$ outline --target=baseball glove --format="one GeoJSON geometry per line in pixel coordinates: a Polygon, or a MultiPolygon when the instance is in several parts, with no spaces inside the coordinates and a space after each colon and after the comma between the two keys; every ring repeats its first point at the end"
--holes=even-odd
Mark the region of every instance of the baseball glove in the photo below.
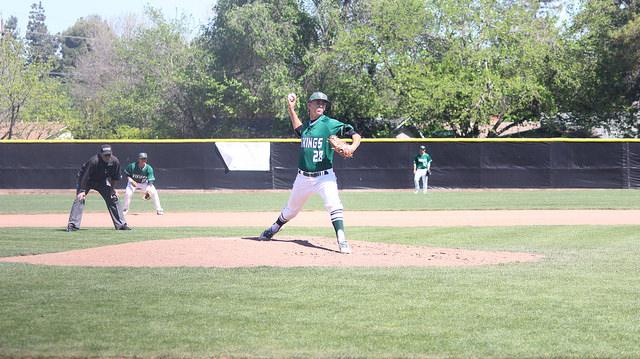
{"type": "Polygon", "coordinates": [[[145,193],[143,197],[144,200],[148,200],[152,197],[151,196],[149,192],[145,192],[145,193]]]}
{"type": "Polygon", "coordinates": [[[330,144],[336,153],[345,158],[352,158],[353,156],[353,152],[352,152],[348,149],[349,145],[344,141],[334,135],[333,135],[328,138],[330,144]]]}

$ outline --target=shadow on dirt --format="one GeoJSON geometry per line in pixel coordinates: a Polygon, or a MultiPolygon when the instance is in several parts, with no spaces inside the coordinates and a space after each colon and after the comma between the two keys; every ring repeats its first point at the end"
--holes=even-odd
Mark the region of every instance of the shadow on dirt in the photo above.
{"type": "Polygon", "coordinates": [[[243,240],[248,240],[264,242],[277,242],[290,243],[294,243],[301,246],[323,250],[331,252],[340,253],[338,250],[331,249],[324,247],[316,245],[306,240],[284,240],[276,239],[274,238],[268,241],[262,241],[257,237],[242,237],[243,240]]]}

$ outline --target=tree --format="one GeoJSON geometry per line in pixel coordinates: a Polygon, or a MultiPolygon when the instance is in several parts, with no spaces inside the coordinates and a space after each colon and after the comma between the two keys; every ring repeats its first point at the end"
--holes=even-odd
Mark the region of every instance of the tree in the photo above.
{"type": "Polygon", "coordinates": [[[78,47],[68,46],[66,53],[63,46],[63,62],[66,66],[64,70],[74,108],[80,113],[80,118],[68,122],[69,127],[76,138],[109,138],[113,136],[112,117],[107,108],[108,99],[107,91],[117,79],[118,73],[117,69],[116,46],[118,39],[109,25],[100,18],[91,16],[85,19],[80,19],[70,28],[63,32],[68,34],[81,33],[88,36],[77,43],[78,47]]]}
{"type": "Polygon", "coordinates": [[[440,60],[432,64],[432,73],[427,76],[431,94],[428,101],[423,101],[425,113],[442,120],[460,136],[478,136],[481,125],[487,126],[491,117],[498,120],[489,130],[489,136],[497,136],[510,127],[526,121],[539,119],[543,112],[554,112],[556,104],[546,83],[548,69],[554,68],[552,53],[558,42],[559,36],[554,26],[556,18],[539,15],[540,3],[536,1],[501,2],[489,0],[461,2],[453,4],[440,3],[445,16],[437,21],[449,24],[444,37],[447,49],[440,60]],[[501,127],[506,122],[511,124],[501,127]]]}
{"type": "Polygon", "coordinates": [[[183,18],[168,22],[156,9],[148,8],[145,21],[129,29],[126,36],[116,37],[112,31],[98,31],[85,51],[75,58],[76,67],[71,67],[73,93],[76,102],[86,120],[72,124],[73,133],[78,137],[129,138],[210,137],[229,127],[225,120],[232,117],[233,110],[226,103],[240,103],[237,98],[244,98],[248,95],[242,92],[238,83],[232,80],[217,81],[207,70],[209,64],[213,61],[210,55],[191,45],[186,39],[187,30],[183,18]]]}
{"type": "Polygon", "coordinates": [[[21,42],[12,38],[2,38],[0,42],[0,122],[6,126],[6,132],[0,134],[0,139],[12,139],[15,134],[16,125],[21,121],[36,122],[56,121],[61,122],[69,120],[74,116],[70,101],[65,91],[57,80],[48,76],[51,66],[44,63],[38,63],[26,64],[27,55],[21,42]]]}
{"type": "Polygon", "coordinates": [[[65,72],[71,67],[78,68],[80,58],[90,52],[97,50],[104,36],[114,36],[108,24],[98,16],[94,15],[86,18],[79,18],[73,26],[62,32],[61,37],[60,52],[62,56],[62,66],[65,72]]]}
{"type": "Polygon", "coordinates": [[[219,81],[229,78],[239,82],[245,89],[250,98],[244,98],[233,106],[237,117],[244,118],[272,118],[277,115],[284,115],[284,97],[288,92],[300,90],[300,78],[307,66],[306,52],[309,44],[315,40],[316,33],[310,18],[300,7],[298,1],[292,0],[221,0],[216,5],[215,16],[199,41],[216,62],[210,65],[211,74],[219,81]]]}
{"type": "MultiPolygon", "coordinates": [[[[7,21],[3,23],[0,27],[1,32],[0,37],[3,37],[10,36],[15,39],[19,39],[19,34],[17,26],[18,22],[18,18],[14,16],[10,16],[7,20],[7,21]]],[[[0,19],[1,22],[3,20],[1,19],[0,19]]]]}
{"type": "Polygon", "coordinates": [[[160,12],[154,9],[148,9],[147,14],[150,24],[137,27],[130,38],[120,39],[116,47],[116,79],[106,90],[105,94],[108,98],[107,106],[113,114],[115,123],[130,133],[136,132],[143,137],[168,137],[174,135],[177,127],[189,132],[183,122],[183,113],[191,111],[184,103],[186,99],[177,82],[178,75],[187,65],[190,55],[190,50],[184,35],[185,29],[179,21],[172,23],[165,21],[160,12]]]}
{"type": "MultiPolygon", "coordinates": [[[[313,50],[311,57],[317,60],[307,75],[324,86],[336,100],[334,111],[338,116],[355,119],[395,118],[406,119],[426,132],[444,129],[453,130],[458,137],[478,136],[481,126],[487,125],[491,117],[498,118],[498,123],[492,128],[491,135],[499,135],[507,126],[499,127],[504,121],[513,124],[538,118],[543,111],[553,111],[554,101],[545,83],[551,48],[555,46],[557,34],[552,26],[554,20],[538,14],[538,3],[534,1],[516,1],[470,0],[461,2],[408,0],[390,3],[382,0],[354,1],[349,8],[349,16],[345,16],[328,48],[322,46],[313,50]]],[[[370,131],[369,135],[386,135],[389,133],[370,131]]],[[[333,11],[343,13],[337,4],[333,11]]]]}
{"type": "Polygon", "coordinates": [[[25,68],[23,47],[21,43],[11,38],[3,38],[0,42],[0,110],[2,113],[2,122],[6,124],[7,128],[7,133],[1,134],[0,139],[12,139],[15,126],[19,119],[20,112],[30,95],[33,87],[38,79],[38,72],[36,68],[25,68]]]}
{"type": "Polygon", "coordinates": [[[637,136],[640,125],[637,114],[638,110],[636,105],[640,98],[639,84],[640,52],[638,45],[640,38],[640,6],[637,1],[617,1],[595,0],[584,3],[567,34],[567,58],[574,63],[575,69],[567,86],[558,86],[558,92],[561,100],[562,112],[567,114],[556,121],[558,126],[582,128],[590,132],[594,127],[603,127],[613,131],[614,135],[637,136]]]}
{"type": "Polygon", "coordinates": [[[41,2],[31,4],[31,9],[29,15],[29,20],[27,26],[27,31],[25,36],[28,53],[28,59],[29,63],[44,63],[55,59],[56,45],[55,37],[49,34],[49,32],[45,23],[46,18],[44,9],[41,2]]]}
{"type": "MultiPolygon", "coordinates": [[[[636,0],[595,0],[586,2],[568,32],[562,30],[555,15],[559,0],[398,0],[219,0],[214,7],[215,15],[195,40],[189,42],[184,19],[166,21],[157,10],[149,8],[143,21],[130,22],[124,31],[117,31],[98,17],[83,18],[66,31],[60,45],[61,63],[67,76],[58,87],[48,87],[51,93],[64,94],[68,90],[83,121],[62,114],[47,116],[22,106],[22,114],[30,118],[67,117],[77,137],[141,137],[290,136],[283,96],[292,91],[304,96],[319,89],[332,98],[330,115],[354,123],[365,136],[389,136],[396,122],[410,123],[426,134],[446,130],[460,137],[501,136],[511,127],[527,121],[542,121],[550,126],[575,124],[585,129],[605,125],[635,136],[640,125],[640,6],[636,0]],[[275,131],[264,123],[275,123],[275,131]]],[[[43,63],[55,60],[55,49],[44,47],[47,32],[42,4],[32,5],[26,63],[43,63]]],[[[304,100],[298,109],[304,113],[304,100]]]]}

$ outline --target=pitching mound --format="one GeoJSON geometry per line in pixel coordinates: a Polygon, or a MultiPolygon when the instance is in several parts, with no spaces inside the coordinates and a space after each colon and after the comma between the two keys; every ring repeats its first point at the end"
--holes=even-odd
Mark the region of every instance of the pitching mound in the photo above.
{"type": "Polygon", "coordinates": [[[468,266],[491,265],[514,262],[530,262],[540,260],[542,256],[529,253],[480,251],[449,248],[439,248],[355,241],[350,241],[353,253],[348,255],[339,253],[334,239],[320,238],[298,238],[280,237],[269,242],[259,241],[255,238],[195,238],[171,240],[157,240],[114,245],[56,253],[0,258],[0,262],[26,263],[44,265],[102,267],[220,267],[229,268],[262,266],[285,267],[341,267],[468,266]]]}

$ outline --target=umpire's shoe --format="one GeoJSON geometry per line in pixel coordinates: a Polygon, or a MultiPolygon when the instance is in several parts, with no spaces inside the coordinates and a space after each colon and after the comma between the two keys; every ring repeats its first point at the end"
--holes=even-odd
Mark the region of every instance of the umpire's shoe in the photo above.
{"type": "Polygon", "coordinates": [[[271,228],[272,227],[270,227],[265,230],[262,233],[258,238],[259,240],[264,241],[268,241],[272,239],[272,238],[277,232],[272,231],[271,228]]]}

